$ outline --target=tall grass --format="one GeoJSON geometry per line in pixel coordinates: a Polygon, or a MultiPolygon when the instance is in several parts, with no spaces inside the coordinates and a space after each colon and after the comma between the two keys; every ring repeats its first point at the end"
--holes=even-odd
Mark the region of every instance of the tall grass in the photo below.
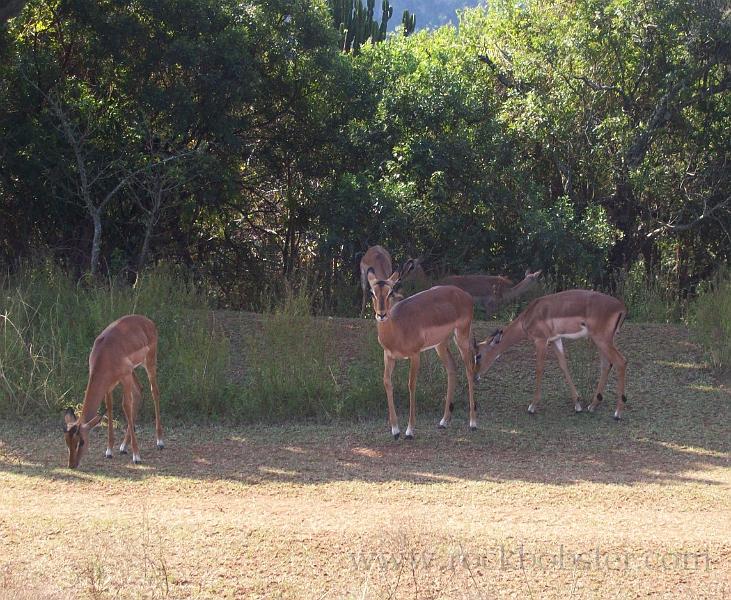
{"type": "Polygon", "coordinates": [[[660,273],[655,273],[648,278],[642,263],[638,263],[630,271],[619,276],[615,282],[616,291],[615,295],[623,300],[628,310],[628,319],[637,322],[657,322],[661,323],[680,322],[687,312],[687,305],[678,295],[676,286],[667,275],[660,273]]]}
{"type": "Polygon", "coordinates": [[[225,412],[227,393],[225,379],[228,357],[228,341],[214,326],[201,296],[174,271],[162,268],[143,274],[134,287],[111,280],[98,284],[77,283],[49,261],[24,266],[17,274],[4,277],[0,282],[0,414],[31,415],[54,414],[62,408],[79,404],[82,400],[88,377],[88,356],[95,338],[110,322],[128,313],[144,314],[156,322],[160,336],[158,358],[162,412],[168,416],[182,416],[192,411],[198,415],[225,412]]]}
{"type": "Polygon", "coordinates": [[[700,292],[691,305],[689,313],[689,324],[708,354],[711,364],[718,370],[728,373],[731,369],[731,270],[725,266],[716,276],[714,280],[708,283],[706,288],[700,292]]]}
{"type": "Polygon", "coordinates": [[[291,286],[285,286],[280,302],[272,301],[270,309],[263,317],[260,331],[253,335],[249,335],[246,345],[248,352],[248,379],[240,408],[242,418],[276,420],[295,417],[306,418],[331,418],[337,416],[336,399],[341,390],[338,381],[339,365],[335,357],[334,342],[335,330],[331,322],[312,317],[313,298],[306,286],[298,290],[291,286]]]}
{"type": "MultiPolygon", "coordinates": [[[[283,298],[262,316],[261,326],[255,334],[247,333],[247,383],[239,405],[242,420],[268,420],[305,419],[325,421],[371,417],[375,415],[387,415],[385,390],[383,384],[383,351],[378,342],[375,322],[363,323],[367,330],[329,318],[319,318],[312,315],[317,305],[308,286],[290,287],[285,288],[283,298]]],[[[423,353],[417,387],[417,401],[420,413],[441,413],[446,390],[446,373],[435,352],[423,353]]],[[[393,377],[396,404],[402,420],[406,417],[408,408],[408,361],[398,361],[393,377]]],[[[459,379],[454,402],[459,406],[466,386],[458,352],[454,349],[459,379]]]]}

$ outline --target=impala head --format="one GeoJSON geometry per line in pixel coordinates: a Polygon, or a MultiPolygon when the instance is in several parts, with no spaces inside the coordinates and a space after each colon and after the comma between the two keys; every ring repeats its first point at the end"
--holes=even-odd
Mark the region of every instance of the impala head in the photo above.
{"type": "MultiPolygon", "coordinates": [[[[478,343],[473,337],[474,369],[474,375],[475,381],[479,381],[481,374],[491,365],[493,361],[483,360],[488,352],[499,345],[503,334],[503,329],[497,329],[482,342],[478,343]]],[[[495,357],[498,356],[496,352],[495,357]]]]}
{"type": "Polygon", "coordinates": [[[81,423],[81,419],[74,413],[73,409],[70,408],[65,411],[64,416],[63,430],[68,452],[68,468],[77,468],[82,457],[88,448],[89,432],[101,422],[102,416],[98,415],[87,423],[81,423]]]}
{"type": "Polygon", "coordinates": [[[535,272],[531,273],[529,269],[527,270],[526,270],[524,279],[533,282],[538,280],[542,273],[542,269],[535,272]]]}
{"type": "Polygon", "coordinates": [[[413,260],[409,259],[401,269],[396,271],[387,280],[379,280],[375,274],[373,268],[369,269],[367,275],[372,297],[372,303],[377,321],[384,321],[388,319],[391,308],[398,302],[403,299],[403,296],[397,292],[401,279],[410,272],[413,267],[413,260]]]}

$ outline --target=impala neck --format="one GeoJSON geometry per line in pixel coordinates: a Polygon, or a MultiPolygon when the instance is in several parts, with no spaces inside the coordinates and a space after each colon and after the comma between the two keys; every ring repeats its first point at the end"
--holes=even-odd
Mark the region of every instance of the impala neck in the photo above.
{"type": "Polygon", "coordinates": [[[89,380],[86,390],[84,400],[81,411],[81,423],[87,423],[96,416],[102,401],[109,388],[109,383],[98,378],[91,374],[89,380]]]}
{"type": "Polygon", "coordinates": [[[522,322],[522,318],[519,316],[504,329],[499,343],[482,351],[482,356],[479,367],[479,373],[486,372],[499,356],[512,346],[522,340],[527,338],[522,322]]]}
{"type": "Polygon", "coordinates": [[[530,288],[534,282],[534,279],[526,277],[520,282],[506,291],[503,296],[503,300],[512,300],[526,292],[530,288]]]}

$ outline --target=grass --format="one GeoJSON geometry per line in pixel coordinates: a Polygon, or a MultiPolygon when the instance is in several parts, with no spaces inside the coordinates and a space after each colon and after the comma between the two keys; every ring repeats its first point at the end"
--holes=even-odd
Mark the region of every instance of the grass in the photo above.
{"type": "MultiPolygon", "coordinates": [[[[613,391],[595,415],[573,413],[555,358],[548,359],[543,408],[534,418],[525,412],[533,387],[533,352],[526,344],[512,348],[491,368],[478,391],[480,431],[467,432],[464,385],[458,387],[455,419],[447,431],[436,430],[442,391],[421,383],[416,440],[393,442],[388,432],[380,366],[374,359],[373,404],[379,407],[379,418],[318,424],[228,426],[167,424],[167,449],[156,452],[151,419],[143,419],[139,434],[144,464],[134,467],[126,457],[103,458],[105,432],[95,432],[81,470],[65,470],[63,442],[56,421],[2,421],[0,434],[0,598],[230,598],[609,598],[658,597],[725,598],[730,591],[731,549],[730,391],[713,379],[700,351],[682,326],[626,323],[617,343],[629,360],[627,418],[617,425],[612,419],[613,391]]],[[[331,320],[340,356],[352,356],[376,335],[370,321],[331,320]]],[[[591,348],[568,342],[569,364],[585,399],[593,387],[599,366],[591,348]]],[[[403,426],[407,398],[401,382],[396,398],[403,426]]],[[[232,355],[245,347],[244,340],[232,336],[232,355]]],[[[221,314],[222,326],[239,328],[240,322],[221,314]]],[[[486,335],[494,324],[479,322],[478,336],[486,335]]]]}
{"type": "Polygon", "coordinates": [[[731,368],[731,273],[727,267],[720,271],[716,277],[694,301],[691,307],[690,323],[694,332],[706,350],[713,366],[720,372],[725,372],[727,377],[731,368]]]}
{"type": "MultiPolygon", "coordinates": [[[[199,294],[178,274],[163,268],[145,273],[134,287],[114,281],[92,285],[74,281],[49,262],[27,266],[18,274],[0,281],[0,295],[3,309],[0,313],[0,416],[46,416],[60,413],[62,408],[82,403],[88,375],[88,357],[95,337],[113,320],[130,313],[146,314],[156,322],[160,336],[158,363],[160,375],[167,381],[160,400],[164,411],[170,416],[183,417],[193,414],[199,417],[219,414],[227,409],[231,394],[226,382],[228,362],[228,342],[205,309],[205,303],[199,294]]],[[[151,403],[145,403],[145,413],[151,412],[151,403]]],[[[146,376],[141,374],[143,385],[147,387],[146,376]]]]}

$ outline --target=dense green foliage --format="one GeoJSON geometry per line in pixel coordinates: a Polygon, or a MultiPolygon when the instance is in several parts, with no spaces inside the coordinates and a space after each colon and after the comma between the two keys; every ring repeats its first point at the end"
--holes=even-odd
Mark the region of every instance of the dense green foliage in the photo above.
{"type": "Polygon", "coordinates": [[[88,273],[133,279],[147,265],[165,263],[179,267],[219,305],[259,309],[263,287],[307,277],[315,281],[320,308],[342,314],[355,313],[358,256],[372,243],[389,247],[398,261],[417,254],[431,273],[477,271],[515,275],[542,267],[557,288],[580,285],[617,289],[629,278],[641,277],[673,298],[691,293],[730,257],[730,145],[731,27],[721,2],[598,0],[496,2],[461,13],[461,26],[399,35],[346,54],[330,0],[253,0],[245,4],[228,0],[31,0],[0,32],[0,261],[13,273],[27,255],[47,254],[75,277],[88,273]]]}

